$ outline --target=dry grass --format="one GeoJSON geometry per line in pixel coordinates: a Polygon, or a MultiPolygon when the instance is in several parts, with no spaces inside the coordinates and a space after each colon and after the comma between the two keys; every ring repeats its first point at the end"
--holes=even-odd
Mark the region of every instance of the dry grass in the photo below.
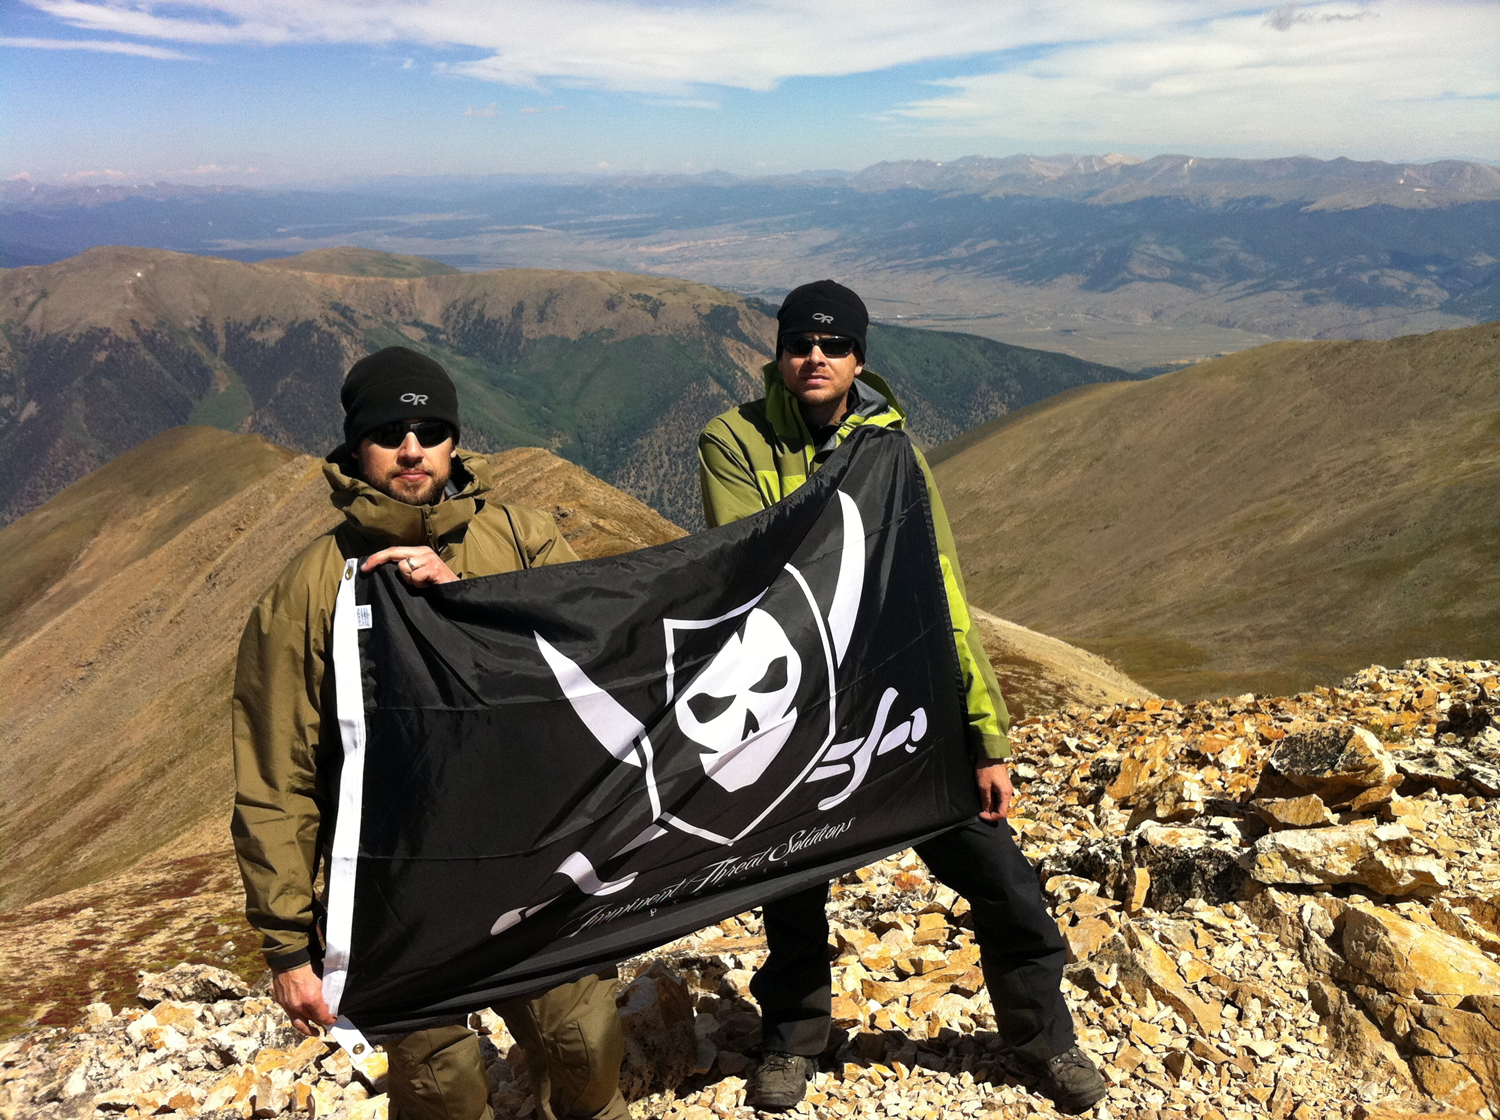
{"type": "Polygon", "coordinates": [[[88,1003],[104,1000],[116,1008],[136,1005],[137,971],[161,971],[185,960],[230,969],[251,983],[263,981],[265,972],[259,939],[245,923],[238,872],[227,849],[153,862],[134,870],[0,916],[0,1039],[40,1026],[72,1026],[88,1003]]]}
{"type": "Polygon", "coordinates": [[[1382,342],[1276,343],[1146,381],[1087,387],[1002,418],[939,449],[932,459],[954,526],[971,595],[978,605],[1112,658],[1129,674],[1157,692],[1185,699],[1243,691],[1287,692],[1369,665],[1428,655],[1494,657],[1500,650],[1500,381],[1500,323],[1382,342]]]}
{"type": "Polygon", "coordinates": [[[437,261],[353,247],[337,247],[313,250],[287,257],[270,259],[259,262],[261,267],[281,270],[350,276],[373,276],[393,278],[411,278],[457,273],[457,269],[437,261]]]}
{"type": "MultiPolygon", "coordinates": [[[[0,533],[5,554],[47,557],[46,580],[29,564],[0,566],[0,595],[21,605],[0,616],[0,706],[5,712],[0,770],[5,812],[0,815],[0,907],[7,910],[124,871],[156,853],[179,855],[178,838],[211,822],[227,822],[231,804],[229,701],[235,648],[252,605],[292,556],[337,520],[318,461],[249,437],[193,427],[169,431],[96,472],[0,533]]],[[[502,495],[553,510],[571,544],[583,556],[603,555],[673,539],[683,531],[637,501],[543,450],[521,449],[493,456],[502,495]]]]}

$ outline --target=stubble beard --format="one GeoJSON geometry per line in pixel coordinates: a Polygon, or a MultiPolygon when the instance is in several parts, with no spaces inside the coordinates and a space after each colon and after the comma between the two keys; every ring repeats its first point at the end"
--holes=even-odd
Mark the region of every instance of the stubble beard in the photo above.
{"type": "Polygon", "coordinates": [[[426,481],[415,486],[401,482],[398,475],[405,469],[399,467],[388,476],[372,483],[377,490],[402,503],[417,506],[435,504],[441,497],[449,479],[451,471],[447,469],[432,473],[426,481]]]}

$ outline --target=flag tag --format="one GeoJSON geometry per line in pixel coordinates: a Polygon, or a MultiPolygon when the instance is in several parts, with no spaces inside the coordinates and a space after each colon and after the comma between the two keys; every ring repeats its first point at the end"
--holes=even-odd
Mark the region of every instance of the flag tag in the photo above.
{"type": "Polygon", "coordinates": [[[372,608],[368,605],[364,604],[356,605],[356,629],[363,630],[371,629],[373,625],[372,608]]]}

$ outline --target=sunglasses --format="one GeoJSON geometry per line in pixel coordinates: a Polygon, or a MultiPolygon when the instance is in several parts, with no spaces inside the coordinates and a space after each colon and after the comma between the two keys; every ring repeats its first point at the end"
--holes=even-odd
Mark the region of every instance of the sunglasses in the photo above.
{"type": "Polygon", "coordinates": [[[367,437],[376,445],[389,449],[399,448],[409,433],[414,433],[422,447],[433,447],[452,437],[452,429],[446,422],[439,420],[415,420],[391,422],[380,426],[367,433],[367,437]]]}
{"type": "Polygon", "coordinates": [[[825,357],[835,359],[847,357],[856,350],[857,343],[855,339],[845,336],[834,336],[815,339],[804,335],[788,335],[781,340],[782,350],[795,356],[802,357],[809,355],[816,346],[825,357]]]}

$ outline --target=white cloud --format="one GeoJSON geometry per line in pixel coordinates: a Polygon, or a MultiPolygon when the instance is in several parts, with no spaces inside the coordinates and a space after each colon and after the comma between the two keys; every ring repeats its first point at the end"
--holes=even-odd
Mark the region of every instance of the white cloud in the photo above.
{"type": "Polygon", "coordinates": [[[126,173],[113,169],[97,170],[78,171],[62,174],[58,177],[64,181],[83,181],[91,179],[103,179],[114,180],[126,178],[126,173]]]}
{"type": "Polygon", "coordinates": [[[496,116],[498,102],[490,102],[485,108],[477,108],[473,105],[469,105],[464,111],[463,116],[469,118],[492,118],[496,116]]]}
{"type": "Polygon", "coordinates": [[[48,50],[76,50],[103,53],[112,53],[164,60],[190,60],[194,57],[174,49],[132,42],[101,40],[85,40],[13,37],[0,37],[0,45],[18,48],[48,50]]]}
{"type": "Polygon", "coordinates": [[[1273,12],[1237,15],[1112,42],[1066,45],[1012,68],[933,83],[947,92],[903,107],[895,115],[954,136],[1065,137],[1078,141],[1186,149],[1205,145],[1272,150],[1390,150],[1419,144],[1430,152],[1489,152],[1500,137],[1500,68],[1493,45],[1500,42],[1500,5],[1389,0],[1374,7],[1334,4],[1284,7],[1273,12]]]}
{"type": "Polygon", "coordinates": [[[416,46],[471,55],[437,63],[439,72],[526,88],[582,87],[639,93],[679,106],[718,108],[720,89],[767,91],[792,78],[831,78],[941,61],[949,74],[967,58],[973,73],[936,82],[933,96],[899,106],[871,105],[871,112],[924,135],[1194,148],[1264,145],[1270,150],[1387,150],[1492,153],[1500,130],[1500,4],[1487,0],[1361,0],[1247,4],[1242,0],[821,0],[557,0],[481,5],[468,0],[197,0],[191,6],[159,0],[25,0],[75,29],[174,44],[361,44],[385,49],[416,46]]]}
{"type": "Polygon", "coordinates": [[[527,106],[520,109],[519,113],[523,115],[529,115],[560,112],[567,110],[565,105],[557,105],[555,106],[541,107],[527,106]]]}
{"type": "Polygon", "coordinates": [[[525,87],[546,81],[640,92],[685,95],[703,85],[766,91],[791,77],[849,75],[935,59],[955,58],[1046,43],[1147,32],[1166,23],[1237,10],[1235,0],[1134,0],[1130,3],[1097,3],[1091,0],[935,0],[918,5],[905,0],[722,0],[708,5],[653,0],[552,0],[548,3],[477,5],[470,0],[202,0],[191,7],[151,0],[26,0],[29,4],[77,28],[165,41],[210,44],[356,43],[372,45],[415,44],[482,51],[482,57],[444,64],[445,71],[525,87]]]}

